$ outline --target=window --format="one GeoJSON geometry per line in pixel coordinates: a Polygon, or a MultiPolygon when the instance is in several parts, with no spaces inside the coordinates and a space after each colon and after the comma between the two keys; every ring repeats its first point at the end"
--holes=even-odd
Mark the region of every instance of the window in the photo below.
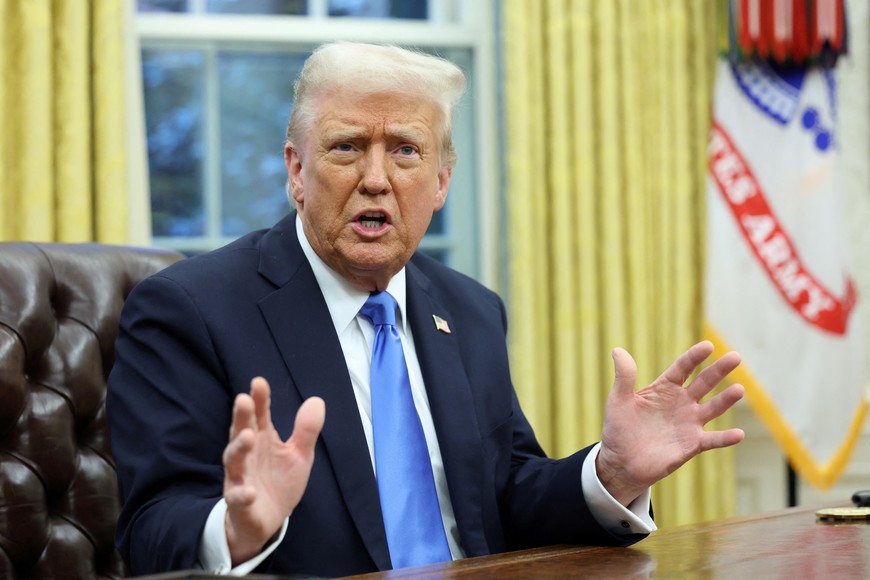
{"type": "Polygon", "coordinates": [[[142,49],[142,67],[150,180],[153,242],[193,254],[218,247],[249,231],[271,226],[288,212],[282,153],[284,134],[292,108],[292,83],[306,58],[319,43],[334,40],[393,43],[428,51],[456,62],[466,73],[470,87],[458,110],[454,125],[454,139],[459,158],[445,209],[435,215],[420,248],[440,260],[477,278],[485,278],[482,252],[486,196],[481,191],[491,192],[493,179],[490,129],[494,104],[490,3],[453,0],[137,0],[137,27],[142,49]]]}

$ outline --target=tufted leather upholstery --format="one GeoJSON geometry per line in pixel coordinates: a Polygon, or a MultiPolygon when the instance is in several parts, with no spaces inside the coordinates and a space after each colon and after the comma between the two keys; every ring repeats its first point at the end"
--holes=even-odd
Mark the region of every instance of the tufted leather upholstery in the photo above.
{"type": "Polygon", "coordinates": [[[181,258],[179,254],[161,250],[89,244],[0,243],[0,578],[87,578],[124,576],[123,564],[113,545],[113,531],[119,508],[116,478],[105,423],[105,380],[112,366],[119,314],[124,300],[137,282],[181,258]]]}

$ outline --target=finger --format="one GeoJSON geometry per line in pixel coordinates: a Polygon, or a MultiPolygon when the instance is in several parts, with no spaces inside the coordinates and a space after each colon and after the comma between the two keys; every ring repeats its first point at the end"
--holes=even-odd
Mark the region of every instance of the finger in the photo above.
{"type": "Polygon", "coordinates": [[[703,341],[694,345],[681,355],[675,361],[659,378],[677,384],[683,384],[701,363],[708,358],[713,351],[713,344],[708,341],[703,341]]]}
{"type": "Polygon", "coordinates": [[[246,461],[254,446],[254,432],[250,429],[244,429],[237,436],[230,440],[225,449],[223,455],[223,460],[226,482],[230,484],[237,485],[241,484],[245,481],[246,471],[246,461]]]}
{"type": "Polygon", "coordinates": [[[740,364],[741,360],[739,354],[735,352],[729,352],[721,357],[708,367],[701,372],[698,376],[686,389],[697,402],[705,396],[713,389],[731,372],[740,364]]]}
{"type": "Polygon", "coordinates": [[[637,366],[632,356],[624,349],[618,347],[613,349],[611,354],[614,365],[614,380],[612,392],[615,397],[621,398],[632,397],[635,391],[637,375],[637,366]]]}
{"type": "Polygon", "coordinates": [[[713,449],[728,447],[739,443],[745,438],[744,430],[737,428],[727,430],[706,432],[702,435],[701,442],[701,452],[707,451],[713,449]]]}
{"type": "Polygon", "coordinates": [[[323,427],[325,420],[325,402],[319,397],[309,397],[300,407],[297,413],[294,425],[294,429],[289,442],[291,442],[306,454],[313,452],[316,441],[323,427]]]}
{"type": "Polygon", "coordinates": [[[226,489],[224,493],[224,498],[229,508],[230,507],[242,507],[252,504],[256,496],[256,488],[251,485],[238,485],[226,489]]]}
{"type": "Polygon", "coordinates": [[[254,414],[255,405],[253,400],[248,394],[238,394],[235,400],[232,411],[232,419],[229,436],[229,441],[237,438],[240,432],[247,428],[251,429],[255,427],[254,414]]]}
{"type": "Polygon", "coordinates": [[[271,394],[268,382],[262,377],[255,377],[251,382],[251,396],[254,402],[254,410],[256,418],[256,424],[258,429],[264,431],[272,429],[271,412],[271,394]]]}
{"type": "Polygon", "coordinates": [[[704,424],[720,416],[724,413],[743,397],[744,393],[744,389],[742,385],[738,384],[731,385],[714,397],[705,403],[700,408],[700,418],[703,424],[704,424]]]}

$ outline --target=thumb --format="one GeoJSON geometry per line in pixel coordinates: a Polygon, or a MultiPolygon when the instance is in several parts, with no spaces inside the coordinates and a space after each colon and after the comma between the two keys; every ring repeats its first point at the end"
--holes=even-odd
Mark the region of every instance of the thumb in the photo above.
{"type": "Polygon", "coordinates": [[[308,452],[312,452],[317,439],[323,427],[325,420],[325,402],[320,397],[309,397],[300,407],[297,413],[291,438],[298,447],[308,452]]]}
{"type": "Polygon", "coordinates": [[[623,398],[633,396],[635,391],[637,374],[637,366],[632,356],[624,349],[618,347],[613,349],[611,354],[614,365],[614,380],[612,394],[616,397],[623,398]]]}

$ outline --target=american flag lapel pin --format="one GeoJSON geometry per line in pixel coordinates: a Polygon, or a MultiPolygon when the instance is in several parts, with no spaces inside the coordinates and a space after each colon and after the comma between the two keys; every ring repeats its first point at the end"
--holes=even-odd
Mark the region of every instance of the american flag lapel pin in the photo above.
{"type": "Polygon", "coordinates": [[[446,320],[438,316],[433,314],[432,316],[435,324],[435,328],[439,331],[449,334],[452,332],[446,320]]]}

